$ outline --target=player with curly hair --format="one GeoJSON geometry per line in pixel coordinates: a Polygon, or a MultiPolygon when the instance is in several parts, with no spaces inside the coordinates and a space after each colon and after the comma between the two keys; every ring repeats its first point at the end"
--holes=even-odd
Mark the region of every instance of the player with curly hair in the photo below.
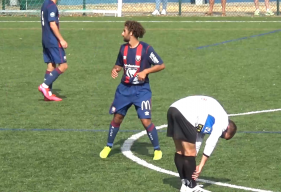
{"type": "Polygon", "coordinates": [[[154,156],[153,160],[158,160],[162,158],[162,152],[160,149],[157,130],[151,120],[151,101],[152,93],[150,87],[148,75],[162,70],[166,67],[165,66],[162,60],[152,47],[146,43],[139,41],[139,38],[143,37],[146,31],[140,23],[135,21],[126,21],[122,35],[126,43],[121,46],[116,62],[111,72],[112,78],[117,78],[118,74],[122,69],[123,73],[121,82],[117,88],[114,100],[110,108],[109,114],[114,114],[113,120],[110,123],[108,135],[107,144],[100,153],[100,158],[107,158],[112,148],[114,140],[119,130],[121,124],[129,108],[134,105],[138,115],[138,117],[141,121],[154,148],[154,156]]]}

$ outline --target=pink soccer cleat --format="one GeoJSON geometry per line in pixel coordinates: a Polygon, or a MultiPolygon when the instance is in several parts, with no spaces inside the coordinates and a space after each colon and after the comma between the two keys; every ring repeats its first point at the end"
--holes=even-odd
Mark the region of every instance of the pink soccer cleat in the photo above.
{"type": "Polygon", "coordinates": [[[45,97],[44,98],[45,101],[62,101],[62,99],[58,97],[54,94],[53,94],[50,96],[48,97],[52,99],[49,99],[45,97]]]}
{"type": "Polygon", "coordinates": [[[38,88],[38,89],[43,95],[45,97],[50,100],[51,100],[51,96],[49,96],[49,88],[44,88],[41,84],[38,88]]]}

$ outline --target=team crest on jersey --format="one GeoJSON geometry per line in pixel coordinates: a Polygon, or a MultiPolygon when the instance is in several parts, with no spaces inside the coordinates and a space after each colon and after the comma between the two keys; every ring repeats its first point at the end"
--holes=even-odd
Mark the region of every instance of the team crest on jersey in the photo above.
{"type": "Polygon", "coordinates": [[[131,78],[134,77],[135,73],[137,72],[137,68],[136,68],[131,67],[126,70],[126,75],[131,78]]]}
{"type": "Polygon", "coordinates": [[[136,54],[136,59],[135,57],[136,61],[140,61],[141,60],[141,56],[137,55],[136,54]]]}
{"type": "Polygon", "coordinates": [[[111,113],[115,113],[116,109],[113,105],[111,108],[111,113]]]}
{"type": "Polygon", "coordinates": [[[51,12],[50,15],[50,17],[55,17],[55,13],[53,12],[51,12]]]}

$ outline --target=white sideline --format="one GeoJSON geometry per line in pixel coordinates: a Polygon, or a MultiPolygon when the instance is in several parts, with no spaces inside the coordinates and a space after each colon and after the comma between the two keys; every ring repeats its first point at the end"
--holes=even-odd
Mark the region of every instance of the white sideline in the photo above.
{"type": "MultiPolygon", "coordinates": [[[[139,158],[133,154],[131,150],[130,150],[134,142],[144,135],[146,135],[146,131],[145,130],[133,135],[124,142],[121,148],[122,154],[133,161],[143,166],[156,171],[174,176],[179,177],[178,173],[163,169],[147,162],[142,159],[139,158]]],[[[226,187],[240,189],[248,191],[259,192],[273,192],[271,191],[265,190],[252,188],[241,186],[224,183],[220,182],[216,182],[208,180],[202,179],[198,179],[198,181],[226,187]]],[[[272,112],[281,111],[281,107],[280,109],[272,109],[259,111],[255,111],[243,113],[235,114],[229,114],[229,116],[237,116],[254,114],[272,112]]],[[[156,129],[160,129],[165,128],[168,126],[166,125],[160,125],[162,126],[157,126],[156,129]]]]}
{"type": "MultiPolygon", "coordinates": [[[[137,22],[146,23],[279,23],[281,22],[280,20],[278,21],[154,21],[150,20],[148,21],[139,21],[137,22]]],[[[123,23],[124,21],[125,20],[121,21],[120,20],[115,21],[111,20],[112,21],[85,21],[73,20],[71,21],[61,21],[59,22],[70,23],[123,23]]],[[[0,21],[0,23],[33,23],[42,22],[40,21],[15,21],[17,20],[11,21],[6,21],[2,20],[4,21],[0,21]]],[[[84,12],[86,11],[82,11],[80,12],[84,12]]],[[[37,11],[32,11],[35,12],[37,11]]],[[[68,11],[63,11],[66,12],[68,11]]],[[[1,9],[0,11],[1,13],[1,9]]],[[[12,12],[11,10],[10,12],[12,12]]]]}

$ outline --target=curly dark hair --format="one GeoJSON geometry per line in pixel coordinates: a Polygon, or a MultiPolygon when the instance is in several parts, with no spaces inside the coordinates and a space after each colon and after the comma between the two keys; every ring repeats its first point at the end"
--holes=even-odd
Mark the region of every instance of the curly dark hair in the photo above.
{"type": "Polygon", "coordinates": [[[146,31],[145,30],[142,25],[139,22],[135,21],[131,21],[129,20],[125,22],[124,27],[125,25],[128,29],[128,31],[133,33],[134,37],[138,38],[142,38],[144,35],[146,31]]]}

